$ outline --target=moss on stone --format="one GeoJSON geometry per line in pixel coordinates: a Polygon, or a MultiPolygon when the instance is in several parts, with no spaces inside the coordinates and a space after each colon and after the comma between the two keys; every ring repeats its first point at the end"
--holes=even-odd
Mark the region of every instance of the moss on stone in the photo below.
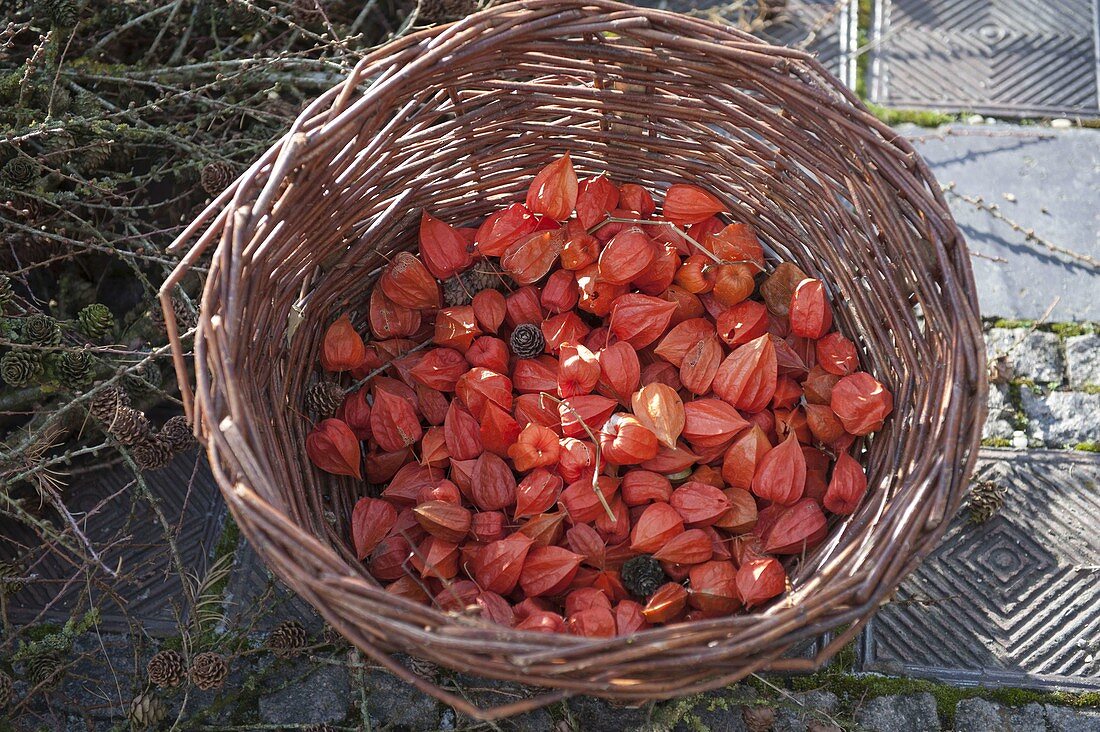
{"type": "Polygon", "coordinates": [[[891,126],[908,123],[922,127],[935,128],[958,120],[959,116],[927,110],[903,109],[896,109],[883,107],[866,101],[869,110],[881,121],[891,126]]]}
{"type": "Polygon", "coordinates": [[[1100,453],[1100,441],[1091,441],[1087,442],[1077,443],[1074,447],[1075,450],[1096,453],[1100,453]]]}
{"type": "Polygon", "coordinates": [[[1092,334],[1098,332],[1097,323],[1087,322],[1054,323],[1049,325],[1049,330],[1064,339],[1076,336],[1092,334]]]}
{"type": "Polygon", "coordinates": [[[981,444],[983,447],[996,448],[1008,448],[1012,446],[1011,440],[1003,437],[982,438],[981,444]]]}

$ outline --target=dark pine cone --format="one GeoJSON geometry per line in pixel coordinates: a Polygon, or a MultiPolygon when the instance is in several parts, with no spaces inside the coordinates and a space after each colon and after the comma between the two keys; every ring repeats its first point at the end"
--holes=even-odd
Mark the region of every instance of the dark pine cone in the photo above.
{"type": "Polygon", "coordinates": [[[760,706],[744,706],[742,709],[742,715],[746,728],[751,732],[768,732],[773,729],[776,716],[774,710],[768,707],[760,706]]]}
{"type": "Polygon", "coordinates": [[[649,555],[641,555],[627,560],[623,565],[621,571],[621,578],[625,587],[632,595],[642,598],[649,597],[662,585],[669,581],[658,560],[649,555]]]}
{"type": "Polygon", "coordinates": [[[193,659],[189,673],[189,680],[201,690],[207,691],[220,687],[224,682],[229,670],[227,662],[220,654],[212,652],[205,652],[197,654],[193,659]]]}
{"type": "Polygon", "coordinates": [[[510,281],[500,268],[491,260],[486,258],[478,261],[469,269],[446,280],[443,286],[443,295],[445,303],[448,307],[462,306],[470,304],[474,295],[486,289],[494,289],[501,290],[506,288],[510,281]]]}
{"type": "Polygon", "coordinates": [[[62,334],[60,326],[51,316],[37,314],[28,317],[22,322],[21,331],[21,337],[24,343],[39,345],[57,345],[61,342],[62,334]]]}
{"type": "Polygon", "coordinates": [[[147,676],[150,683],[162,688],[178,686],[185,676],[185,670],[184,659],[180,653],[171,649],[166,649],[158,652],[151,658],[147,665],[147,676]]]}
{"type": "Polygon", "coordinates": [[[419,0],[417,14],[419,21],[425,24],[443,23],[458,20],[477,11],[478,4],[476,0],[419,0]]]}
{"type": "Polygon", "coordinates": [[[0,274],[0,312],[14,297],[14,291],[10,279],[7,275],[0,274]]]}
{"type": "Polygon", "coordinates": [[[0,711],[10,704],[13,694],[13,679],[6,673],[0,670],[0,711]]]}
{"type": "Polygon", "coordinates": [[[177,415],[166,421],[159,431],[158,436],[168,447],[174,453],[185,450],[193,446],[196,442],[187,418],[183,415],[177,415]]]}
{"type": "Polygon", "coordinates": [[[1006,490],[995,482],[989,480],[973,485],[968,500],[968,506],[971,523],[978,524],[986,522],[998,513],[1004,503],[1006,490]]]}
{"type": "Polygon", "coordinates": [[[56,27],[68,28],[75,25],[79,16],[79,5],[78,0],[40,0],[36,12],[36,17],[49,22],[56,27]]]}
{"type": "Polygon", "coordinates": [[[53,371],[59,383],[64,387],[75,390],[86,386],[92,380],[94,363],[91,353],[85,349],[71,351],[63,351],[54,355],[52,359],[53,371]]]}
{"type": "Polygon", "coordinates": [[[337,648],[341,648],[348,645],[348,641],[332,626],[326,623],[322,631],[322,641],[326,644],[337,648]]]}
{"type": "Polygon", "coordinates": [[[297,621],[291,620],[280,623],[271,633],[267,642],[269,648],[278,658],[289,658],[298,654],[307,644],[307,633],[304,627],[297,621]]]}
{"type": "Polygon", "coordinates": [[[149,471],[162,469],[168,465],[172,457],[172,451],[168,445],[157,436],[150,436],[149,438],[139,441],[131,447],[131,455],[134,461],[142,471],[149,471]]]}
{"type": "Polygon", "coordinates": [[[9,596],[17,593],[23,589],[24,585],[23,577],[25,572],[20,566],[12,562],[4,561],[0,561],[0,596],[9,596]]]}
{"type": "Polygon", "coordinates": [[[144,413],[131,407],[120,407],[111,420],[105,423],[107,431],[122,444],[128,446],[135,446],[149,439],[152,433],[150,424],[144,413]]]}
{"type": "Polygon", "coordinates": [[[122,377],[127,388],[131,391],[138,394],[154,392],[160,388],[163,382],[163,373],[155,361],[148,360],[122,377]]]}
{"type": "Polygon", "coordinates": [[[332,417],[344,401],[345,394],[343,388],[333,381],[326,380],[318,383],[311,387],[307,392],[305,401],[307,409],[322,417],[332,417]]]}
{"type": "Polygon", "coordinates": [[[7,385],[14,387],[19,387],[35,381],[43,372],[43,360],[39,352],[23,351],[10,351],[0,359],[0,376],[7,385]]]}
{"type": "Polygon", "coordinates": [[[99,340],[109,333],[114,326],[114,318],[112,313],[104,304],[95,303],[85,307],[79,311],[77,318],[79,331],[92,340],[99,340]]]}
{"type": "Polygon", "coordinates": [[[64,669],[64,665],[61,652],[56,650],[41,650],[33,654],[25,663],[26,678],[35,686],[42,684],[43,688],[51,688],[59,681],[64,669]]]}
{"type": "Polygon", "coordinates": [[[205,192],[211,196],[217,196],[227,188],[236,178],[234,168],[230,165],[221,161],[214,161],[205,165],[201,172],[200,183],[205,192]]]}
{"type": "Polygon", "coordinates": [[[93,397],[89,406],[91,416],[105,425],[110,425],[116,418],[120,409],[129,407],[130,403],[129,395],[120,387],[116,385],[111,385],[104,388],[93,397]]]}
{"type": "Polygon", "coordinates": [[[512,351],[519,359],[528,359],[535,358],[543,353],[545,346],[545,340],[540,327],[534,324],[521,324],[513,331],[509,343],[512,351]]]}
{"type": "Polygon", "coordinates": [[[35,160],[21,156],[8,161],[0,170],[0,178],[4,183],[13,188],[24,188],[30,186],[37,178],[39,174],[39,166],[35,160]]]}
{"type": "Polygon", "coordinates": [[[165,719],[168,711],[166,705],[151,691],[146,691],[133,698],[129,710],[129,722],[132,730],[140,730],[155,729],[165,719]]]}

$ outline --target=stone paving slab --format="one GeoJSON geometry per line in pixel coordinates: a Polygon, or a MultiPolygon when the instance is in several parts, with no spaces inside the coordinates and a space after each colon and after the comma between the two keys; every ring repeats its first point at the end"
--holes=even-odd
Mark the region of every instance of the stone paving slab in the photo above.
{"type": "Polygon", "coordinates": [[[22,565],[34,578],[7,601],[12,621],[22,623],[45,620],[65,622],[75,609],[82,612],[88,608],[88,592],[101,613],[101,632],[126,632],[136,622],[149,634],[178,634],[178,620],[188,617],[182,582],[165,535],[171,534],[185,572],[200,573],[205,570],[223,521],[224,507],[204,455],[195,450],[177,456],[166,469],[145,473],[145,481],[168,525],[161,525],[150,502],[138,495],[132,472],[122,466],[82,476],[66,489],[66,504],[107,566],[116,569],[121,577],[114,581],[99,570],[90,579],[83,565],[74,566],[64,552],[47,550],[27,526],[0,520],[0,560],[20,556],[22,565]]]}
{"type": "Polygon", "coordinates": [[[1036,3],[1031,0],[876,0],[871,36],[870,97],[875,102],[896,107],[923,108],[1024,117],[1043,116],[1100,116],[1100,100],[1097,87],[1100,26],[1097,0],[1062,0],[1036,3]]]}
{"type": "Polygon", "coordinates": [[[1096,591],[1100,560],[1100,538],[1096,529],[1096,516],[1100,514],[1100,455],[1039,450],[1022,453],[984,449],[976,475],[979,480],[993,480],[1008,490],[1001,512],[982,525],[971,524],[966,509],[957,516],[940,546],[901,586],[893,600],[876,615],[862,637],[861,664],[862,670],[939,679],[953,684],[1047,689],[1094,690],[1100,685],[1100,592],[1096,591]]]}
{"type": "MultiPolygon", "coordinates": [[[[913,142],[942,185],[954,184],[957,194],[981,198],[981,205],[997,206],[998,213],[1050,243],[1098,259],[1100,255],[1100,212],[1095,191],[1100,190],[1100,131],[1089,129],[1022,128],[1005,125],[957,125],[933,132],[908,126],[900,128],[913,142]]],[[[1100,268],[1049,250],[991,213],[948,193],[948,201],[971,250],[985,256],[972,258],[982,315],[986,316],[1066,322],[1100,320],[1100,268]]]]}

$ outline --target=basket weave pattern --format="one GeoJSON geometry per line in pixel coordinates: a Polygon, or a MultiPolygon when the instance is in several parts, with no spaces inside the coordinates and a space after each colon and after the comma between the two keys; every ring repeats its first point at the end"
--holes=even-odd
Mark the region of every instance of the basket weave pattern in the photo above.
{"type": "Polygon", "coordinates": [[[348,79],[308,106],[288,133],[207,209],[172,246],[191,249],[161,292],[182,385],[188,374],[170,300],[171,288],[214,246],[193,347],[195,391],[183,395],[234,517],[267,564],[372,659],[469,715],[486,718],[511,714],[577,692],[630,701],[664,698],[727,684],[759,670],[811,670],[843,646],[937,541],[960,500],[973,464],[985,409],[984,355],[966,246],[927,167],[907,142],[870,115],[855,98],[806,53],[769,46],[733,29],[602,0],[528,1],[495,7],[454,25],[405,36],[365,57],[348,79]],[[868,444],[869,495],[863,506],[792,570],[792,592],[762,612],[646,631],[630,638],[600,639],[513,631],[466,616],[448,615],[385,593],[355,559],[346,536],[351,508],[365,486],[315,470],[306,459],[302,400],[313,381],[323,329],[338,314],[351,309],[365,333],[366,297],[389,254],[414,247],[420,210],[465,226],[523,193],[532,173],[567,150],[581,175],[601,171],[657,189],[689,181],[716,193],[737,220],[751,222],[773,254],[832,284],[837,327],[861,344],[863,366],[895,392],[896,412],[868,444]],[[478,710],[407,671],[388,654],[397,650],[480,675],[549,687],[555,691],[493,710],[478,710]],[[848,624],[814,659],[780,657],[803,642],[848,624]]]}

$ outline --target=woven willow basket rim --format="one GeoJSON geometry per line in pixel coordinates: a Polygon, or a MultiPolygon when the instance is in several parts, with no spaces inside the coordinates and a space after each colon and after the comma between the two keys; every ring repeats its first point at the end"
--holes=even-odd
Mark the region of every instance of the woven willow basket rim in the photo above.
{"type": "Polygon", "coordinates": [[[908,142],[876,118],[811,56],[696,19],[602,0],[523,1],[490,8],[455,24],[412,33],[368,54],[345,80],[307,106],[288,132],[184,230],[169,249],[186,253],[160,293],[183,400],[234,519],[267,565],[375,662],[475,719],[515,714],[577,693],[635,702],[713,689],[760,670],[803,671],[815,669],[848,642],[939,539],[960,501],[976,457],[985,410],[984,348],[968,253],[934,178],[908,142]],[[317,334],[336,313],[360,303],[385,255],[414,243],[415,213],[426,204],[455,222],[470,222],[523,189],[519,181],[565,148],[585,174],[601,169],[657,187],[683,179],[709,187],[757,228],[775,256],[792,259],[832,285],[838,327],[862,340],[864,366],[895,390],[896,412],[865,455],[871,486],[867,501],[795,568],[791,594],[760,612],[649,630],[628,638],[598,639],[520,632],[427,608],[384,592],[353,559],[343,527],[362,484],[319,474],[303,458],[306,421],[297,410],[317,358],[317,334]],[[398,649],[461,671],[551,688],[547,694],[487,710],[412,674],[391,655],[398,649]],[[194,340],[194,393],[171,299],[174,289],[213,247],[194,340]],[[811,659],[783,654],[843,626],[811,659]]]}

